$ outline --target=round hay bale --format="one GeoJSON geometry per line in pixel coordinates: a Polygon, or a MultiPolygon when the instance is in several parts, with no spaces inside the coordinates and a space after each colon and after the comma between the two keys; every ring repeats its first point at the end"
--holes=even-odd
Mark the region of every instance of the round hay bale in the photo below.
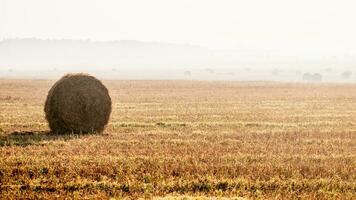
{"type": "Polygon", "coordinates": [[[92,76],[85,74],[69,74],[64,76],[53,85],[48,94],[45,104],[45,109],[44,109],[51,131],[58,134],[67,133],[78,133],[101,132],[103,131],[106,124],[108,123],[111,112],[112,103],[107,88],[99,80],[92,76]]]}

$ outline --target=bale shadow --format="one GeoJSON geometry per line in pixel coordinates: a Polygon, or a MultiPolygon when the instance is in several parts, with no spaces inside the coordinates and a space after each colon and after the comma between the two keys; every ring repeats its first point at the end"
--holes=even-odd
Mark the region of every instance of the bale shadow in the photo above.
{"type": "Polygon", "coordinates": [[[49,131],[15,131],[8,134],[2,135],[0,135],[0,147],[7,146],[18,146],[39,145],[46,145],[42,142],[51,141],[61,140],[65,141],[73,139],[77,139],[82,137],[84,136],[93,135],[91,134],[75,134],[71,133],[65,134],[55,134],[49,131]]]}

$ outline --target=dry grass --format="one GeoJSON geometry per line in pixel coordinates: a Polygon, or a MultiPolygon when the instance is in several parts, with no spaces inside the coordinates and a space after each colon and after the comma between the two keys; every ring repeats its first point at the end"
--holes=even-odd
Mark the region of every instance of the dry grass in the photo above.
{"type": "Polygon", "coordinates": [[[203,199],[215,196],[219,199],[231,197],[257,198],[264,199],[268,198],[349,199],[356,199],[356,85],[298,84],[259,82],[209,82],[187,81],[106,81],[113,100],[113,109],[111,121],[104,135],[50,135],[44,117],[43,108],[46,95],[53,82],[37,80],[0,80],[0,196],[6,199],[22,197],[37,198],[53,198],[66,196],[70,198],[153,198],[164,197],[168,199],[203,199]]]}

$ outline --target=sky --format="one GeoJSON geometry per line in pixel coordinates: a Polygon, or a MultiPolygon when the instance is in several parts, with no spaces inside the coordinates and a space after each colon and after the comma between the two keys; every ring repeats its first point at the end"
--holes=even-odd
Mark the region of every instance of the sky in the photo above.
{"type": "Polygon", "coordinates": [[[196,44],[218,49],[223,48],[254,47],[299,52],[313,52],[346,53],[356,54],[356,27],[354,23],[356,16],[356,1],[350,0],[231,0],[80,0],[0,0],[0,39],[17,37],[22,38],[33,37],[47,39],[88,39],[100,41],[119,40],[133,40],[196,44]]]}

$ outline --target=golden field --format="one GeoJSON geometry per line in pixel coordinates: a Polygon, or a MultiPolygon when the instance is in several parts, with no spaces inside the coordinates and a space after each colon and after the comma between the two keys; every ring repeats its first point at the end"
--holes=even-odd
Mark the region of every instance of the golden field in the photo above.
{"type": "Polygon", "coordinates": [[[104,134],[74,135],[54,135],[50,133],[44,117],[43,107],[47,92],[55,81],[39,80],[0,80],[0,199],[37,198],[49,199],[53,198],[94,199],[150,198],[165,199],[209,199],[214,197],[218,199],[356,199],[356,84],[314,84],[259,82],[158,81],[103,81],[110,91],[113,102],[113,110],[109,124],[104,134]]]}

